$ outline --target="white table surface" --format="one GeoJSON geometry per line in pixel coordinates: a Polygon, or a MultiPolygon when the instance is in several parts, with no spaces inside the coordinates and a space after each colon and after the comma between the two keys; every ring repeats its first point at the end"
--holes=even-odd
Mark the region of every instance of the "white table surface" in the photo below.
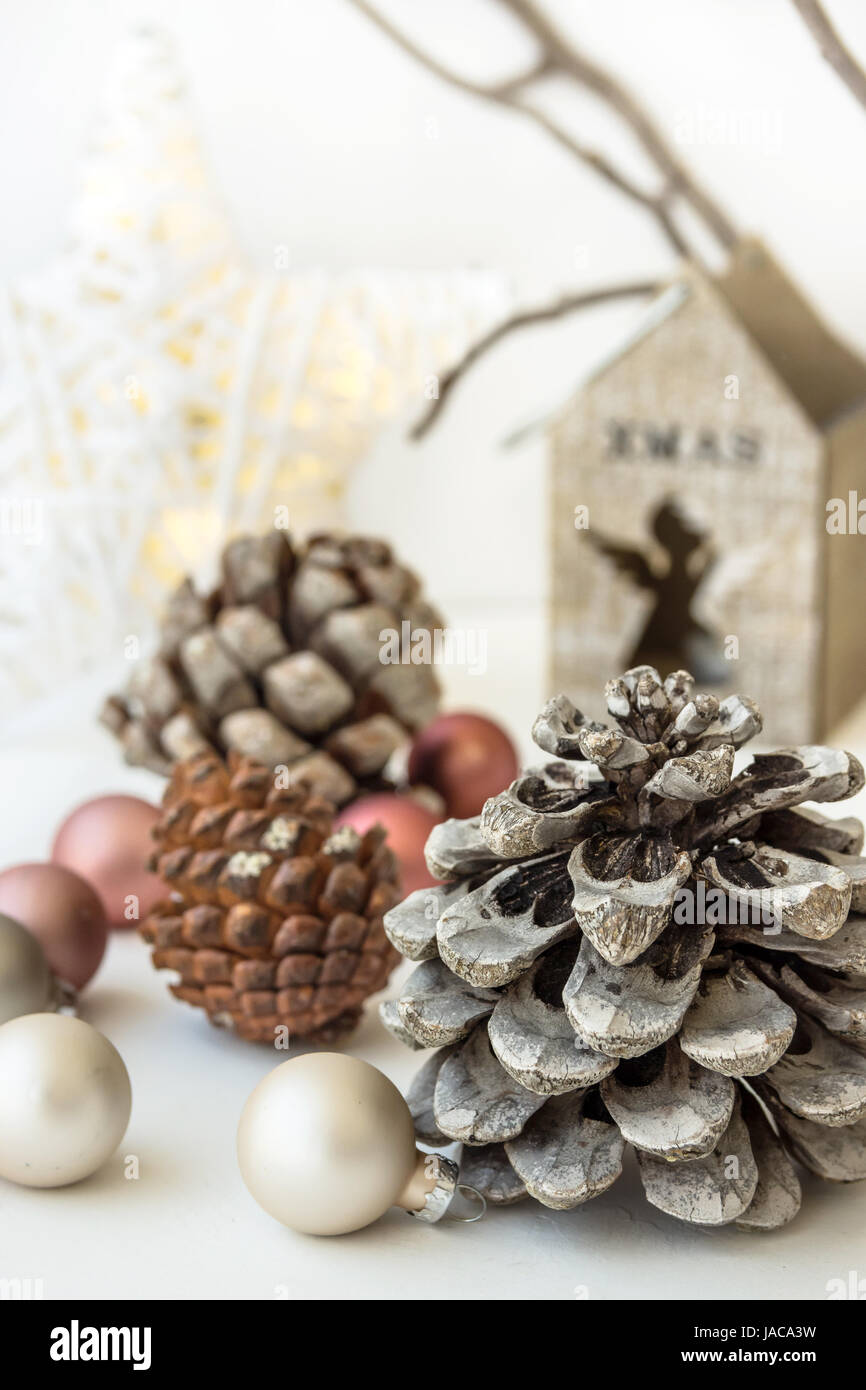
{"type": "MultiPolygon", "coordinates": [[[[99,974],[84,996],[82,1015],[109,1036],[126,1060],[133,1084],[133,1117],[117,1157],[89,1180],[70,1188],[38,1192],[0,1182],[0,1279],[40,1279],[45,1298],[370,1299],[462,1299],[825,1298],[828,1280],[866,1274],[866,1184],[833,1185],[806,1178],[803,1209],[793,1224],[771,1236],[689,1229],[653,1210],[643,1198],[632,1155],[620,1181],[601,1198],[570,1212],[552,1212],[530,1201],[492,1213],[476,1225],[425,1227],[394,1211],[366,1231],[330,1240],[299,1236],[271,1221],[246,1192],[236,1166],[233,1144],[238,1117],[249,1091],[275,1063],[274,1054],[211,1027],[198,1010],[181,1005],[167,994],[167,975],[151,969],[146,948],[132,932],[116,932],[99,974]],[[126,1155],[138,1156],[139,1179],[124,1178],[126,1155]]],[[[98,682],[9,737],[0,751],[0,864],[45,857],[56,825],[70,807],[92,795],[121,790],[158,799],[160,779],[123,766],[109,737],[93,723],[98,682]]],[[[374,1062],[404,1088],[423,1056],[404,1049],[383,1032],[372,1006],[347,1050],[374,1062]]],[[[854,751],[866,752],[865,709],[840,732],[854,751]]],[[[862,794],[849,808],[866,811],[862,794]]]]}

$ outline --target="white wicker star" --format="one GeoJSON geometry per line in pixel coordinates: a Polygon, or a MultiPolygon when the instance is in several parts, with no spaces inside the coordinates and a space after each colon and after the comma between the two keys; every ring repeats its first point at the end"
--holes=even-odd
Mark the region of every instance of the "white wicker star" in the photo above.
{"type": "Polygon", "coordinates": [[[346,473],[401,404],[423,397],[426,382],[503,310],[500,282],[481,274],[280,274],[259,274],[247,265],[206,171],[181,79],[164,36],[145,30],[132,36],[119,55],[72,221],[70,245],[52,267],[0,294],[0,707],[7,713],[75,672],[119,651],[125,634],[147,632],[164,591],[185,571],[200,569],[230,532],[274,523],[277,508],[286,509],[293,532],[338,521],[346,473]]]}

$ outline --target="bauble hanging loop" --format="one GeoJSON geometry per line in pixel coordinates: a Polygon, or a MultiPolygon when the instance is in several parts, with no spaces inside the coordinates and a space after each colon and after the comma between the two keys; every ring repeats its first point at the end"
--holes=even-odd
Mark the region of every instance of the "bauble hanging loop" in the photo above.
{"type": "Polygon", "coordinates": [[[290,1059],[273,1070],[252,1092],[241,1115],[237,1139],[238,1162],[243,1180],[254,1199],[275,1219],[299,1232],[321,1235],[345,1234],[366,1227],[395,1205],[428,1224],[443,1218],[459,1186],[457,1164],[441,1154],[425,1154],[415,1147],[413,1122],[406,1102],[392,1082],[368,1062],[341,1054],[317,1053],[290,1059]]]}

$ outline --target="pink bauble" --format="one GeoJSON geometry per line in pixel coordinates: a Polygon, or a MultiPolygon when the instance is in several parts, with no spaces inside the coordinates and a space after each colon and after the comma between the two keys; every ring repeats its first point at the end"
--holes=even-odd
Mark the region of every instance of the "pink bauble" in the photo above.
{"type": "Polygon", "coordinates": [[[146,862],[152,847],[151,830],[159,818],[159,809],[135,796],[115,794],[98,797],[79,806],[63,821],[56,835],[51,856],[53,862],[71,869],[91,884],[101,898],[109,924],[116,927],[134,926],[145,918],[159,899],[166,896],[165,887],[157,876],[147,871],[146,862]]]}
{"type": "Polygon", "coordinates": [[[434,881],[427,870],[424,858],[424,847],[431,830],[438,822],[439,818],[410,797],[389,793],[378,793],[362,797],[344,808],[336,818],[336,825],[350,825],[361,835],[378,823],[387,831],[387,842],[400,864],[403,892],[407,894],[419,888],[432,886],[434,881]]]}
{"type": "Polygon", "coordinates": [[[420,731],[413,741],[408,766],[410,783],[430,786],[443,797],[450,817],[465,819],[478,815],[487,799],[505,789],[518,776],[519,766],[516,749],[505,731],[491,720],[481,715],[466,712],[441,715],[420,731]]]}
{"type": "Polygon", "coordinates": [[[102,903],[94,889],[77,874],[62,866],[50,863],[27,863],[8,868],[0,874],[0,912],[8,914],[31,930],[41,943],[50,967],[56,976],[78,988],[86,984],[96,972],[105,951],[108,927],[102,903]]]}

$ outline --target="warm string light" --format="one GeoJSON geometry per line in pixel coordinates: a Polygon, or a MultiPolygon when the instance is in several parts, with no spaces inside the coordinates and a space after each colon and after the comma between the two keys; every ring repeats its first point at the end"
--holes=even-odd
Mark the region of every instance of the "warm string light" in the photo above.
{"type": "Polygon", "coordinates": [[[334,276],[291,269],[286,248],[275,248],[273,269],[260,274],[249,267],[211,182],[170,47],[162,36],[146,31],[134,34],[119,54],[73,213],[71,244],[54,265],[0,295],[0,466],[5,496],[0,574],[0,650],[7,654],[0,689],[10,710],[74,671],[119,652],[124,635],[149,631],[167,588],[203,564],[228,534],[274,524],[276,506],[287,509],[295,534],[340,522],[347,475],[388,418],[409,400],[421,400],[429,378],[502,311],[499,282],[479,274],[348,273],[334,276]]]}

